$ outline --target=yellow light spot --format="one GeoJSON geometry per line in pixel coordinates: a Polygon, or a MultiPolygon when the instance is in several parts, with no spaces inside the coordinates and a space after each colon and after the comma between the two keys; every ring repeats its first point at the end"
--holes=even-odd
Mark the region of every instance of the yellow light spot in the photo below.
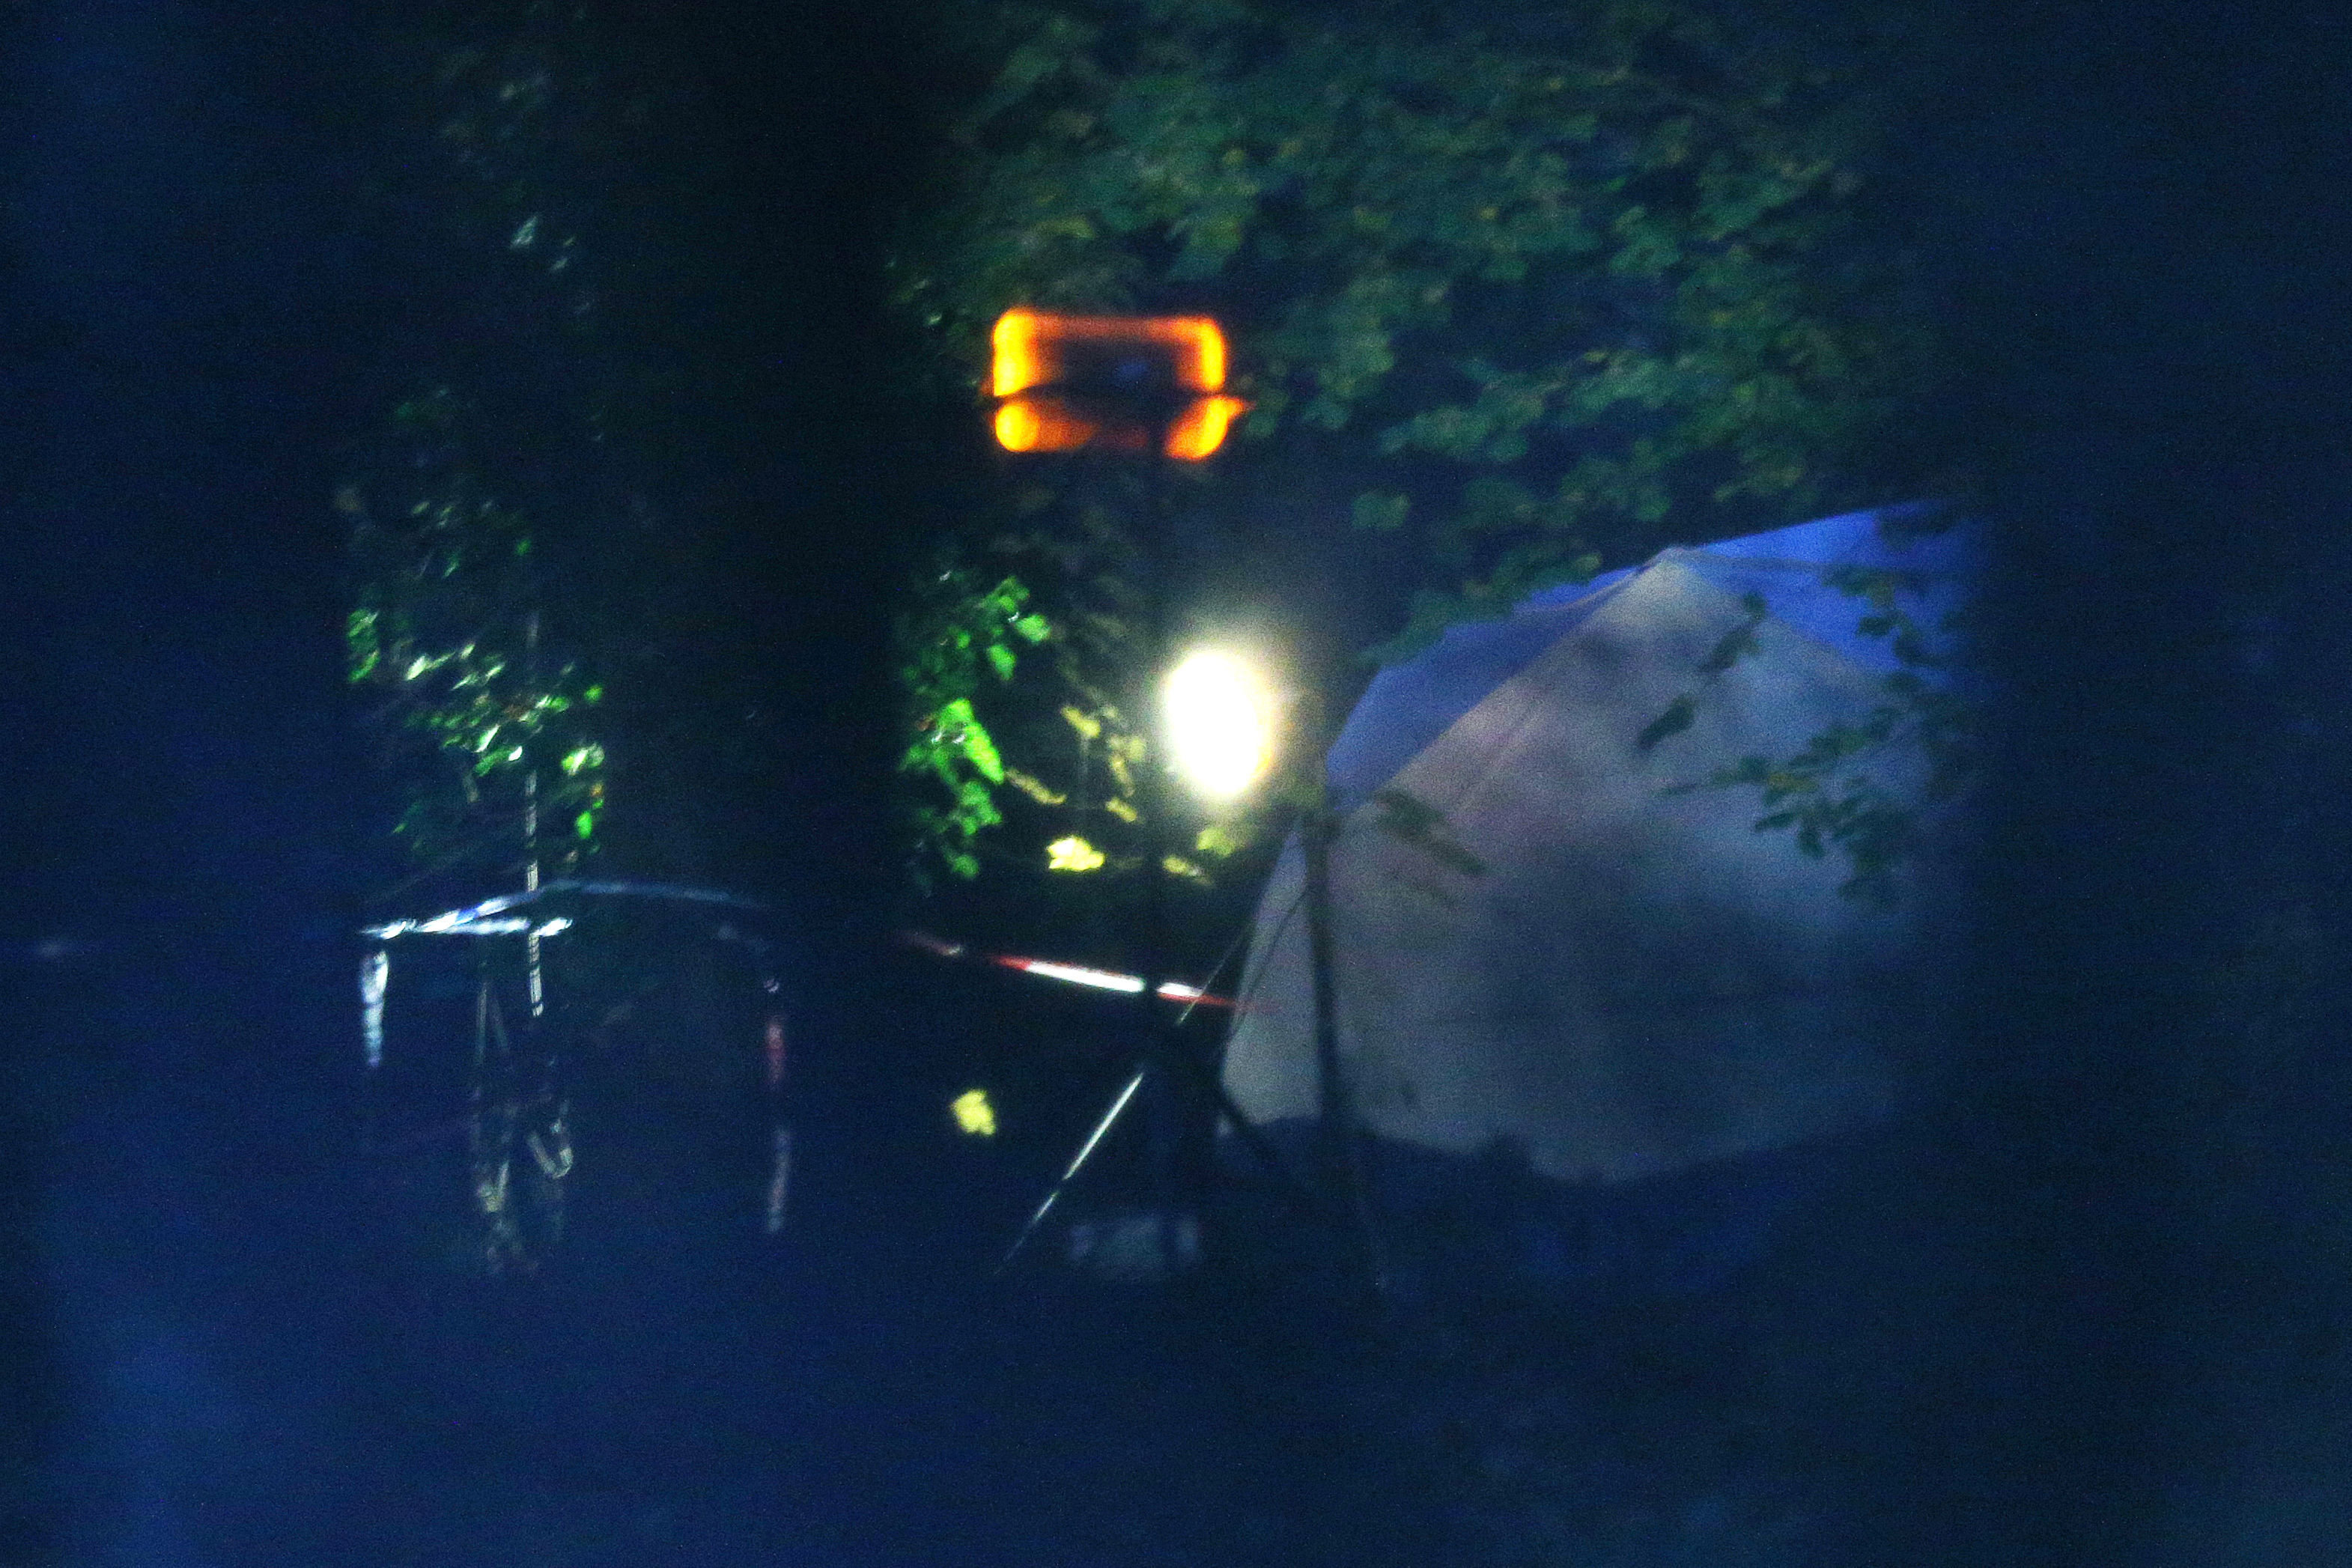
{"type": "Polygon", "coordinates": [[[1044,379],[1040,349],[1041,318],[1034,312],[1016,309],[1002,314],[992,331],[992,395],[1008,398],[1040,384],[1044,379]]]}
{"type": "Polygon", "coordinates": [[[995,1114],[984,1089],[975,1088],[966,1091],[951,1101],[950,1109],[961,1131],[969,1135],[992,1138],[997,1130],[995,1114]]]}
{"type": "Polygon", "coordinates": [[[1106,857],[1085,839],[1073,836],[1055,841],[1047,847],[1050,871],[1082,873],[1097,869],[1105,864],[1106,857]]]}
{"type": "Polygon", "coordinates": [[[1043,422],[1033,405],[1024,400],[1006,403],[999,407],[995,415],[994,428],[998,441],[1005,449],[1017,452],[1034,450],[1039,443],[1043,422]]]}

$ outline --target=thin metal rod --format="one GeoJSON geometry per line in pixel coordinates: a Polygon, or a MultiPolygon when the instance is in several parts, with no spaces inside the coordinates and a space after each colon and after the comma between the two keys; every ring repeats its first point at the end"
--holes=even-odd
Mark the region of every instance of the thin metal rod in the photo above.
{"type": "Polygon", "coordinates": [[[1090,1157],[1095,1149],[1123,1113],[1150,1072],[1149,1063],[1137,1069],[1116,1097],[1061,1175],[1029,1218],[997,1266],[999,1274],[1011,1266],[1090,1157]]]}
{"type": "Polygon", "coordinates": [[[1215,1101],[1218,1110],[1261,1164],[1293,1200],[1306,1200],[1309,1194],[1261,1129],[1247,1118],[1216,1072],[1195,1057],[1181,1054],[1175,1058],[1178,1065],[1203,1087],[1215,1101]]]}
{"type": "Polygon", "coordinates": [[[788,1125],[777,1125],[772,1132],[772,1171],[767,1194],[764,1231],[769,1236],[780,1235],[785,1223],[793,1153],[793,1131],[788,1125]]]}
{"type": "MultiPolygon", "coordinates": [[[[524,777],[525,808],[523,828],[525,857],[524,870],[526,892],[536,893],[541,888],[541,866],[539,842],[539,774],[535,764],[524,777]]],[[[544,1014],[544,991],[541,938],[535,929],[526,935],[529,994],[530,1015],[535,1020],[544,1014]]],[[[536,701],[539,662],[540,616],[536,608],[530,613],[526,624],[527,678],[536,701]]]]}
{"type": "Polygon", "coordinates": [[[1307,816],[1302,835],[1311,984],[1313,1039],[1318,1073],[1319,1129],[1329,1154],[1336,1152],[1346,1110],[1338,1045],[1330,911],[1329,849],[1332,827],[1328,802],[1319,798],[1307,816]]]}
{"type": "Polygon", "coordinates": [[[1315,1048],[1318,1083],[1318,1137],[1325,1171],[1353,1226],[1368,1285],[1376,1300],[1386,1300],[1387,1269],[1372,1213],[1361,1160],[1361,1150],[1339,1050],[1331,920],[1329,849],[1338,826],[1327,784],[1321,784],[1304,824],[1303,839],[1315,1048]]]}

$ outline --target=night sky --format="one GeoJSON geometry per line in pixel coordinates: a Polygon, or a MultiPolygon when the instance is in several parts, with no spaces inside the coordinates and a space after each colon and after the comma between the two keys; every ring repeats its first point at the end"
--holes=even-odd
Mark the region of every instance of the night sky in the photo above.
{"type": "MultiPolygon", "coordinates": [[[[1078,1022],[894,954],[887,624],[898,562],[972,438],[874,375],[892,350],[875,265],[891,203],[920,199],[932,93],[920,5],[616,8],[684,91],[652,190],[669,192],[677,439],[641,479],[678,523],[660,599],[670,679],[708,716],[669,759],[668,865],[776,901],[812,1087],[805,1228],[783,1263],[685,1229],[613,1236],[605,1259],[527,1300],[432,1295],[372,1251],[352,1157],[361,1077],[351,997],[371,808],[343,686],[337,466],[418,346],[478,330],[425,246],[365,218],[357,193],[404,155],[362,54],[383,17],[361,5],[29,0],[0,14],[0,947],[10,1195],[0,1254],[12,1354],[1,1406],[1,1563],[1442,1562],[1444,1525],[1306,1380],[1314,1340],[1146,1305],[1003,1304],[986,1263],[1030,1180],[903,1124],[944,1062],[1078,1022]]],[[[2347,190],[2352,190],[2352,27],[2326,5],[2058,7],[1980,0],[1939,22],[1894,162],[1963,372],[1934,410],[1981,473],[1995,531],[1996,777],[1967,1083],[1976,1116],[1937,1163],[1953,1300],[1976,1337],[1916,1394],[1950,1469],[1902,1511],[1944,1562],[2172,1562],[2214,1539],[2322,1542],[2294,1562],[2344,1562],[2352,1500],[2315,1480],[2326,1427],[2294,1393],[2346,1382],[2341,1214],[2309,1215],[2307,1249],[2219,1273],[2168,1228],[2204,1167],[2178,1128],[2182,979],[2233,921],[2291,905],[2339,944],[2352,934],[2347,815],[2347,190]],[[2146,1500],[2199,1466],[2208,1484],[2174,1529],[2146,1500]]],[[[2327,977],[2307,1071],[2264,1131],[2261,1205],[2296,1212],[2343,1157],[2340,973],[2327,977]]]]}

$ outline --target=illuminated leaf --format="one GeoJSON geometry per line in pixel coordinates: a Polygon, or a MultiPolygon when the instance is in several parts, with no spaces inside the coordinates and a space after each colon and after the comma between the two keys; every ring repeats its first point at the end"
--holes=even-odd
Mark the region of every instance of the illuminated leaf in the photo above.
{"type": "Polygon", "coordinates": [[[941,739],[962,753],[981,774],[991,783],[1001,783],[1004,775],[1001,757],[987,729],[980,722],[969,700],[959,698],[943,706],[937,723],[941,739]]]}
{"type": "Polygon", "coordinates": [[[992,1137],[997,1130],[997,1118],[985,1090],[975,1088],[957,1096],[950,1103],[950,1109],[959,1129],[966,1134],[980,1137],[992,1137]]]}
{"type": "Polygon", "coordinates": [[[1222,858],[1229,858],[1245,846],[1246,838],[1233,825],[1219,823],[1202,828],[1196,837],[1194,847],[1201,853],[1222,858]]]}
{"type": "Polygon", "coordinates": [[[1032,774],[1008,766],[1005,771],[1005,780],[1030,798],[1043,805],[1052,806],[1065,805],[1068,798],[1067,794],[1054,791],[1032,774]]]}
{"type": "Polygon", "coordinates": [[[349,679],[355,683],[364,680],[380,664],[382,654],[377,612],[373,609],[363,607],[352,611],[347,623],[347,642],[352,660],[349,679]]]}
{"type": "Polygon", "coordinates": [[[1099,869],[1106,862],[1105,855],[1083,838],[1069,835],[1047,846],[1048,869],[1055,872],[1083,873],[1099,869]]]}

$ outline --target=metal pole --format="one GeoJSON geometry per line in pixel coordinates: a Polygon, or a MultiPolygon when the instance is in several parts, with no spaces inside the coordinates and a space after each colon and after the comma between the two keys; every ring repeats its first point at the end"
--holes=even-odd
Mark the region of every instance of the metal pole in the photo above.
{"type": "Polygon", "coordinates": [[[1303,825],[1302,839],[1305,861],[1305,893],[1309,948],[1314,1045],[1318,1073],[1319,1132],[1323,1142],[1327,1170],[1336,1175],[1340,1172],[1340,1133],[1345,1115],[1345,1100],[1339,1057],[1330,923],[1329,855],[1332,824],[1327,787],[1318,783],[1303,825]]]}
{"type": "Polygon", "coordinates": [[[1171,762],[1160,689],[1168,662],[1173,549],[1165,479],[1156,465],[1139,474],[1147,577],[1145,646],[1148,661],[1138,717],[1147,740],[1142,775],[1138,782],[1146,831],[1145,984],[1137,1000],[1144,1036],[1144,1067],[1135,1080],[1140,1086],[1156,1064],[1160,1069],[1152,1101],[1148,1101],[1152,1208],[1170,1273],[1180,1271],[1179,1214],[1198,1197],[1187,1177],[1191,1074],[1174,1068],[1189,1062],[1181,1023],[1170,1017],[1159,994],[1170,968],[1171,858],[1175,843],[1171,810],[1175,797],[1168,773],[1171,762]]]}
{"type": "Polygon", "coordinates": [[[1118,1121],[1150,1071],[1149,1061],[1138,1068],[1116,1097],[1000,1260],[997,1270],[1000,1275],[1011,1266],[1090,1157],[1097,1144],[1118,1121]]]}
{"type": "MultiPolygon", "coordinates": [[[[539,849],[539,778],[534,760],[523,780],[524,795],[523,835],[525,854],[524,875],[525,891],[537,892],[541,879],[539,849]]],[[[541,938],[535,927],[526,934],[529,999],[531,1018],[540,1019],[544,1014],[544,989],[541,938]]],[[[532,609],[526,619],[526,679],[535,701],[538,679],[540,614],[532,609]]]]}
{"type": "Polygon", "coordinates": [[[1342,1201],[1352,1226],[1367,1282],[1376,1301],[1387,1300],[1387,1272],[1361,1165],[1360,1152],[1339,1050],[1331,921],[1329,851],[1339,826],[1327,783],[1319,774],[1322,760],[1319,753],[1313,759],[1319,773],[1313,784],[1301,837],[1304,854],[1314,1038],[1318,1089],[1318,1142],[1329,1190],[1342,1201]]]}

